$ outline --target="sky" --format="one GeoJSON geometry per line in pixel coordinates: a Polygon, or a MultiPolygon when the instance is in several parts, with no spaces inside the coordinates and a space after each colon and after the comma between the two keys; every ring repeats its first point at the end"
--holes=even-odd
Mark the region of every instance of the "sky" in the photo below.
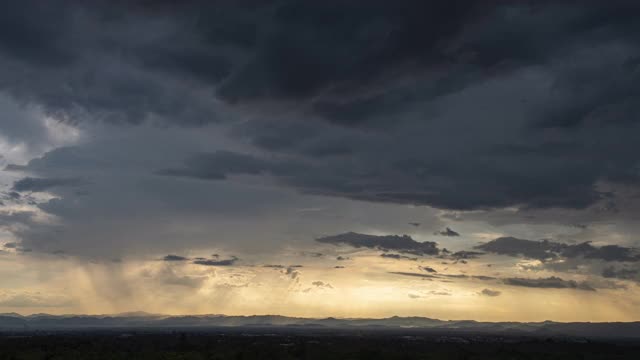
{"type": "Polygon", "coordinates": [[[3,1],[0,14],[0,313],[103,314],[142,310],[166,314],[275,314],[310,317],[377,317],[404,316],[491,321],[640,321],[640,83],[640,4],[635,1],[414,1],[43,1],[3,1]]]}

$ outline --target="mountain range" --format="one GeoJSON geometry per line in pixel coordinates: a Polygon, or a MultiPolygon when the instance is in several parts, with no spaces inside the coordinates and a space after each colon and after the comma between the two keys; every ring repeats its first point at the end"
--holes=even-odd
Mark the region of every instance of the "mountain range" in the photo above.
{"type": "Polygon", "coordinates": [[[548,321],[540,322],[481,322],[470,320],[441,320],[422,317],[357,318],[301,318],[276,315],[228,316],[215,314],[174,316],[141,312],[131,312],[109,315],[63,315],[35,314],[24,316],[17,313],[0,313],[0,331],[70,330],[107,329],[158,329],[187,328],[200,329],[222,327],[242,327],[330,329],[376,329],[426,331],[437,332],[466,332],[471,333],[543,336],[615,337],[626,338],[640,338],[640,322],[620,322],[598,323],[581,322],[565,323],[548,321]]]}

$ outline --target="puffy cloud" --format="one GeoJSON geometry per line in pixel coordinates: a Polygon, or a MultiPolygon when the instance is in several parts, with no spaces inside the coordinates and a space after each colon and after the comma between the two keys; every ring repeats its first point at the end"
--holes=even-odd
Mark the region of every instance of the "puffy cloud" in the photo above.
{"type": "Polygon", "coordinates": [[[495,297],[500,295],[501,293],[500,291],[488,289],[487,287],[480,292],[481,296],[482,295],[490,297],[495,297]]]}

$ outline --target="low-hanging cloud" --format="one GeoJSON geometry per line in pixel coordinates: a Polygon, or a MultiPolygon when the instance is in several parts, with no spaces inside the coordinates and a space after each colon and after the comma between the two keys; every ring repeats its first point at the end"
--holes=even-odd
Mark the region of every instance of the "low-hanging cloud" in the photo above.
{"type": "Polygon", "coordinates": [[[525,287],[538,288],[561,289],[567,288],[568,289],[574,289],[588,291],[596,291],[588,282],[579,282],[572,280],[564,280],[558,277],[553,276],[546,278],[537,278],[533,279],[527,278],[507,278],[503,279],[503,283],[507,285],[525,287]]]}
{"type": "Polygon", "coordinates": [[[200,259],[193,261],[193,264],[207,266],[231,266],[235,264],[239,259],[237,257],[233,256],[232,258],[226,259],[218,260],[220,259],[200,259]]]}
{"type": "Polygon", "coordinates": [[[399,235],[371,235],[352,232],[331,236],[321,237],[316,239],[317,242],[338,245],[342,244],[358,248],[368,248],[407,253],[423,256],[424,255],[435,255],[440,253],[436,242],[417,242],[407,235],[397,236],[399,235]]]}
{"type": "Polygon", "coordinates": [[[481,245],[475,246],[478,249],[497,254],[512,256],[518,256],[540,260],[547,260],[561,257],[568,258],[582,257],[588,259],[607,261],[636,262],[640,261],[640,250],[616,245],[595,246],[588,242],[577,244],[567,244],[550,241],[548,240],[536,241],[520,239],[512,237],[500,237],[481,245]]]}
{"type": "Polygon", "coordinates": [[[78,186],[84,183],[81,178],[40,178],[26,177],[15,182],[12,187],[13,191],[23,192],[27,191],[32,192],[40,192],[45,191],[51,188],[57,187],[70,186],[78,186]]]}

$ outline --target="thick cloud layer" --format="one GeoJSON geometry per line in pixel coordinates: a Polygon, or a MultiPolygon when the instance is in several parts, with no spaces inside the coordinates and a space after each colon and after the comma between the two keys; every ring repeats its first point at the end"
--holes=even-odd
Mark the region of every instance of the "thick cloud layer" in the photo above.
{"type": "Polygon", "coordinates": [[[578,7],[568,1],[526,3],[471,1],[441,3],[376,1],[340,3],[262,2],[245,7],[234,2],[146,3],[101,2],[88,4],[70,0],[56,5],[27,0],[7,6],[0,21],[3,30],[0,39],[1,90],[24,102],[36,104],[58,119],[99,119],[119,123],[160,122],[181,125],[238,120],[235,135],[271,156],[252,159],[227,153],[224,159],[194,157],[181,169],[159,167],[161,173],[219,180],[233,173],[275,175],[281,184],[309,192],[382,202],[421,204],[450,209],[472,209],[510,206],[584,208],[610,195],[598,187],[603,182],[636,186],[638,182],[636,103],[640,49],[634,20],[640,9],[633,0],[606,4],[591,0],[578,7]],[[231,167],[220,164],[231,159],[241,165],[231,167]]]}
{"type": "Polygon", "coordinates": [[[462,308],[479,313],[528,304],[544,311],[534,294],[553,294],[556,304],[573,304],[577,290],[582,304],[608,304],[609,313],[597,315],[624,319],[640,282],[639,224],[640,186],[638,99],[640,92],[640,6],[636,2],[564,1],[511,2],[507,1],[267,1],[242,3],[235,1],[62,1],[54,3],[27,0],[2,5],[0,16],[0,168],[0,273],[15,290],[4,304],[45,304],[45,298],[17,296],[38,288],[65,289],[70,279],[85,288],[73,301],[89,302],[106,298],[119,307],[133,305],[131,293],[167,300],[156,308],[180,302],[184,309],[211,312],[213,304],[238,314],[250,299],[269,298],[269,310],[322,307],[353,297],[352,311],[365,315],[369,305],[400,311],[409,291],[413,312],[430,310],[419,299],[455,293],[446,316],[457,319],[462,308]],[[62,264],[73,270],[54,287],[51,280],[62,264]]]}
{"type": "Polygon", "coordinates": [[[65,186],[77,186],[83,183],[81,179],[77,178],[38,178],[26,177],[19,180],[14,183],[12,189],[19,192],[41,192],[47,190],[51,188],[65,186]]]}

